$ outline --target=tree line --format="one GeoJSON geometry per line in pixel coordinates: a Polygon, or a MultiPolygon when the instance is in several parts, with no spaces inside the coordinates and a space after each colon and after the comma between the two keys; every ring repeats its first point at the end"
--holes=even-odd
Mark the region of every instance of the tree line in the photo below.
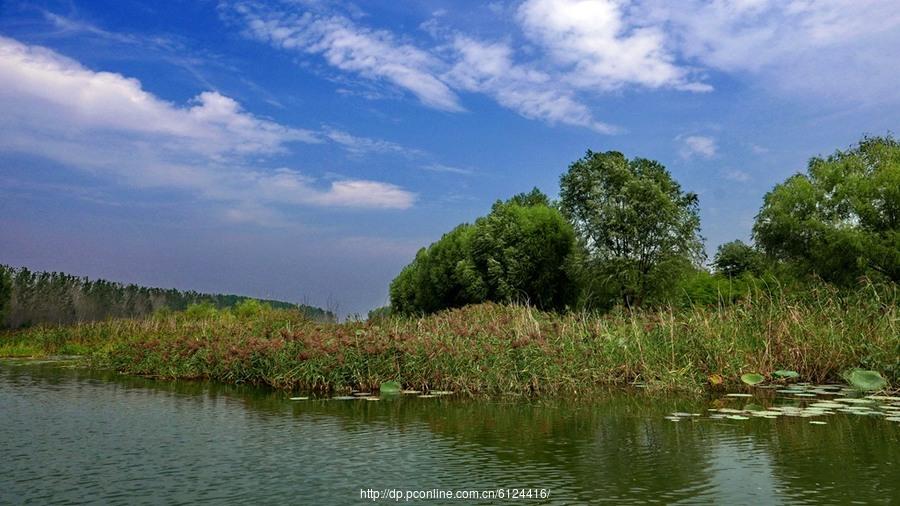
{"type": "Polygon", "coordinates": [[[103,320],[112,317],[142,317],[164,310],[183,311],[192,306],[220,309],[231,308],[247,301],[257,301],[274,308],[299,310],[312,319],[332,321],[336,318],[333,313],[317,307],[274,300],[265,300],[235,295],[202,293],[194,291],[181,291],[174,289],[152,288],[98,279],[94,280],[58,272],[35,272],[23,267],[18,269],[0,264],[0,326],[8,328],[18,328],[40,323],[68,324],[78,322],[103,320]]]}
{"type": "Polygon", "coordinates": [[[525,302],[546,310],[630,308],[659,305],[714,304],[738,299],[751,285],[770,284],[801,286],[814,280],[848,288],[862,281],[897,283],[900,279],[900,144],[892,137],[864,137],[859,143],[829,156],[811,158],[805,173],[795,174],[766,194],[752,230],[752,245],[736,240],[719,246],[708,268],[701,234],[698,195],[684,190],[660,162],[641,158],[630,159],[618,151],[589,152],[571,164],[560,178],[559,201],[553,202],[537,189],[494,204],[489,214],[470,224],[461,224],[428,247],[421,250],[390,284],[390,307],[374,310],[371,315],[427,313],[484,301],[525,302]]]}

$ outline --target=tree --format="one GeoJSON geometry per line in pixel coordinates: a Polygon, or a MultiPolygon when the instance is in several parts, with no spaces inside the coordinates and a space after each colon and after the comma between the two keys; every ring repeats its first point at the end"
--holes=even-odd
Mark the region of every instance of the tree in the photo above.
{"type": "Polygon", "coordinates": [[[474,275],[466,261],[469,257],[471,236],[474,230],[472,224],[461,224],[428,247],[420,249],[412,263],[405,267],[390,285],[391,308],[398,313],[428,313],[451,307],[457,307],[484,300],[484,294],[480,282],[480,277],[474,275]]]}
{"type": "Polygon", "coordinates": [[[768,255],[795,264],[802,272],[813,273],[828,281],[845,285],[853,283],[861,276],[871,276],[900,282],[900,144],[891,137],[865,138],[849,149],[836,152],[827,158],[815,157],[809,161],[807,173],[794,175],[767,193],[753,229],[755,240],[768,255]]]}
{"type": "Polygon", "coordinates": [[[621,153],[613,151],[598,153],[588,151],[584,157],[571,164],[568,171],[561,178],[561,210],[572,223],[586,251],[585,272],[593,289],[607,299],[599,302],[608,306],[615,299],[630,307],[662,299],[673,289],[681,274],[703,259],[702,239],[699,235],[699,203],[696,194],[683,191],[664,166],[655,161],[639,158],[629,160],[621,153]]]}
{"type": "Polygon", "coordinates": [[[549,206],[549,199],[536,189],[529,193],[517,195],[505,202],[497,201],[487,216],[479,218],[474,224],[462,224],[430,246],[419,251],[413,262],[402,270],[390,286],[391,311],[398,313],[424,313],[486,301],[508,302],[527,301],[543,309],[563,309],[573,298],[574,286],[565,269],[566,259],[575,246],[575,236],[571,226],[557,210],[549,206]]]}
{"type": "Polygon", "coordinates": [[[764,261],[761,252],[739,240],[735,240],[721,245],[717,249],[713,263],[716,272],[730,278],[740,276],[746,273],[758,275],[761,273],[764,267],[764,261]]]}
{"type": "Polygon", "coordinates": [[[576,287],[565,268],[566,262],[576,245],[574,230],[558,210],[549,207],[549,199],[536,189],[529,194],[519,194],[508,201],[495,203],[490,214],[476,220],[471,255],[474,271],[481,275],[488,300],[505,301],[525,301],[544,309],[561,310],[574,301],[576,294],[576,287]]]}
{"type": "Polygon", "coordinates": [[[1,329],[6,315],[6,311],[9,309],[10,301],[12,294],[12,277],[10,271],[6,266],[0,265],[0,327],[1,329]]]}

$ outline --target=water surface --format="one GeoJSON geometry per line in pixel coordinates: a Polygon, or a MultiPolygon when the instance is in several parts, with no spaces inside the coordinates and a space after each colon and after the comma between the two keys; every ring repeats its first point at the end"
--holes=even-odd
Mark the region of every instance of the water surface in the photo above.
{"type": "MultiPolygon", "coordinates": [[[[360,498],[367,491],[449,491],[532,490],[535,498],[504,502],[524,504],[582,504],[587,503],[900,504],[900,424],[881,417],[838,414],[828,417],[826,425],[813,425],[805,418],[710,420],[705,415],[709,409],[752,402],[771,403],[773,399],[653,397],[640,392],[608,393],[591,400],[501,401],[404,397],[379,401],[287,400],[288,394],[261,389],[194,382],[163,382],[74,368],[55,363],[0,361],[0,503],[139,503],[390,504],[394,500],[360,498]],[[672,411],[705,414],[677,422],[665,419],[672,411]]],[[[461,504],[479,501],[447,500],[428,504],[461,504]]]]}

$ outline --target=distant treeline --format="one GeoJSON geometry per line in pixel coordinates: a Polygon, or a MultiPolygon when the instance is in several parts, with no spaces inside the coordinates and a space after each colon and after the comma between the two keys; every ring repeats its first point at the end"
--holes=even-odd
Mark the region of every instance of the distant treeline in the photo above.
{"type": "Polygon", "coordinates": [[[247,300],[256,300],[277,309],[297,309],[312,319],[326,321],[336,320],[333,313],[317,307],[274,300],[258,299],[237,295],[211,294],[173,289],[153,288],[98,279],[94,280],[58,272],[35,272],[25,268],[14,268],[0,264],[0,327],[18,328],[40,323],[68,324],[77,322],[96,321],[109,318],[146,316],[160,310],[182,311],[194,304],[211,305],[219,309],[228,308],[247,300]]]}

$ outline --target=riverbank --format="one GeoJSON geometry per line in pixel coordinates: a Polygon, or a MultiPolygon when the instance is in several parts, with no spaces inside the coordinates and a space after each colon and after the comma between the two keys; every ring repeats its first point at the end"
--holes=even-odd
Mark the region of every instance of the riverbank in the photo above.
{"type": "Polygon", "coordinates": [[[797,370],[802,381],[823,382],[838,380],[842,371],[857,367],[879,371],[894,387],[900,382],[900,317],[895,290],[887,294],[861,292],[844,296],[822,289],[795,299],[758,293],[735,305],[677,310],[619,311],[603,315],[543,313],[527,307],[482,304],[417,318],[389,318],[339,324],[312,322],[295,311],[267,310],[251,315],[236,316],[225,312],[199,319],[182,314],[159,315],[145,320],[120,320],[56,327],[41,326],[3,334],[0,338],[0,356],[82,355],[88,365],[134,375],[267,385],[277,388],[315,391],[370,390],[387,381],[399,381],[405,388],[443,390],[472,394],[515,394],[538,395],[576,394],[600,385],[642,384],[654,389],[697,391],[739,384],[741,374],[754,372],[770,378],[774,370],[797,370]]]}

